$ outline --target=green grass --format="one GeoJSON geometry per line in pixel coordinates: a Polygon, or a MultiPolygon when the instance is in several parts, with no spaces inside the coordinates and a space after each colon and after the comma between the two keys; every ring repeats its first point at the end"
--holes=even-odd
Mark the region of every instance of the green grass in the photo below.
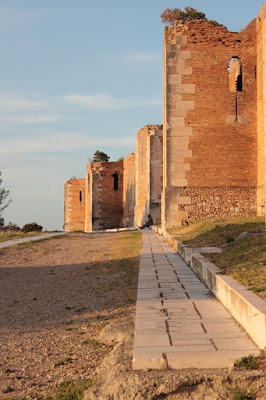
{"type": "Polygon", "coordinates": [[[231,399],[234,400],[251,400],[255,398],[249,393],[251,392],[244,390],[242,390],[238,388],[237,388],[232,391],[232,395],[231,399]]]}
{"type": "Polygon", "coordinates": [[[240,368],[246,370],[253,370],[257,368],[257,360],[255,356],[251,355],[250,355],[246,357],[242,357],[242,358],[235,361],[234,366],[238,368],[240,368]]]}
{"type": "Polygon", "coordinates": [[[261,232],[265,231],[265,217],[240,217],[237,218],[207,219],[194,222],[186,226],[175,227],[169,231],[178,241],[181,241],[191,247],[215,246],[223,246],[233,242],[233,240],[243,232],[261,232]]]}
{"type": "Polygon", "coordinates": [[[55,394],[53,394],[46,396],[44,400],[82,400],[84,396],[84,392],[94,384],[92,380],[90,379],[83,379],[85,380],[73,381],[67,381],[63,382],[59,385],[58,389],[55,394]]]}
{"type": "Polygon", "coordinates": [[[7,388],[3,390],[4,395],[5,394],[13,392],[15,390],[10,386],[7,387],[7,388]]]}

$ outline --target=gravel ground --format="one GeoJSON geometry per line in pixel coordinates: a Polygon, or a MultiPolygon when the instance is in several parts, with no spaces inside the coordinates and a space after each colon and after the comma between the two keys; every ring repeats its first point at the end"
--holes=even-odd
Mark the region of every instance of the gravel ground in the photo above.
{"type": "Polygon", "coordinates": [[[0,399],[41,399],[59,384],[67,380],[75,380],[94,377],[96,368],[111,348],[97,340],[98,333],[111,320],[119,320],[132,310],[136,293],[139,240],[135,240],[136,245],[130,248],[129,243],[131,233],[103,234],[92,235],[79,233],[73,233],[68,236],[19,245],[0,251],[0,308],[0,399]]]}

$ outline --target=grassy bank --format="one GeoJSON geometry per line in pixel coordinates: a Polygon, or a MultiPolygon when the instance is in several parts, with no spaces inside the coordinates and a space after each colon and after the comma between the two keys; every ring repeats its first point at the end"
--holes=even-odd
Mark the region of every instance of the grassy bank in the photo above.
{"type": "Polygon", "coordinates": [[[238,218],[206,219],[194,222],[186,226],[175,227],[169,231],[178,241],[181,241],[191,247],[216,246],[220,247],[231,243],[243,232],[261,232],[265,231],[265,217],[240,217],[238,218]]]}
{"type": "Polygon", "coordinates": [[[230,276],[262,298],[266,300],[266,260],[265,235],[253,235],[242,241],[238,242],[234,240],[242,233],[245,232],[265,232],[265,221],[264,217],[242,217],[240,218],[227,218],[216,220],[207,220],[199,221],[187,226],[172,229],[171,233],[175,236],[177,240],[181,241],[192,247],[217,246],[223,249],[221,254],[206,255],[207,258],[219,267],[223,269],[224,273],[230,276]]]}

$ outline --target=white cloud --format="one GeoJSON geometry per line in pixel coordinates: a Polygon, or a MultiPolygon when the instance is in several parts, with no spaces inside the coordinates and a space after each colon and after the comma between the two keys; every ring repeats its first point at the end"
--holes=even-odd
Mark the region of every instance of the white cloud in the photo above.
{"type": "Polygon", "coordinates": [[[69,95],[63,96],[64,101],[68,103],[77,105],[93,110],[117,110],[135,108],[144,108],[162,105],[162,98],[148,97],[149,98],[141,97],[142,98],[121,99],[115,98],[107,94],[97,94],[89,95],[77,94],[69,95]]]}
{"type": "Polygon", "coordinates": [[[124,102],[120,100],[116,99],[111,96],[107,94],[96,94],[85,96],[87,95],[78,94],[74,94],[72,95],[67,95],[63,97],[64,101],[71,104],[75,104],[83,106],[89,109],[100,110],[111,110],[125,108],[126,106],[124,102]]]}
{"type": "Polygon", "coordinates": [[[51,107],[48,103],[41,101],[35,99],[27,98],[16,93],[6,92],[0,92],[0,111],[5,111],[12,112],[17,111],[43,111],[48,109],[51,107]]]}
{"type": "Polygon", "coordinates": [[[97,134],[92,137],[86,136],[78,132],[74,132],[70,133],[61,133],[41,135],[41,136],[6,139],[1,140],[0,153],[11,155],[12,154],[20,154],[49,151],[65,151],[83,148],[85,146],[99,146],[103,145],[108,146],[117,146],[121,147],[135,144],[135,136],[130,137],[118,138],[99,137],[97,134]]]}
{"type": "Polygon", "coordinates": [[[159,53],[138,52],[131,54],[126,56],[122,58],[122,60],[131,63],[140,63],[157,62],[162,61],[162,55],[159,53]]]}

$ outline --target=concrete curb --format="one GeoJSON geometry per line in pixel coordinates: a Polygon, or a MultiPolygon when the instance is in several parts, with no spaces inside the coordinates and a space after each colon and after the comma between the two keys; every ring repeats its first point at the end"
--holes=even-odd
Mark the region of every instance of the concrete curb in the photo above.
{"type": "Polygon", "coordinates": [[[201,253],[213,252],[211,248],[190,248],[182,243],[177,241],[173,236],[159,228],[154,226],[152,230],[164,236],[168,243],[174,248],[197,275],[200,279],[209,289],[245,330],[260,349],[266,348],[266,304],[263,300],[227,275],[223,275],[222,270],[205,258],[201,253]]]}
{"type": "Polygon", "coordinates": [[[101,233],[113,233],[117,232],[134,231],[138,229],[134,227],[132,228],[118,228],[102,230],[98,230],[89,232],[86,232],[90,234],[101,233]]]}

